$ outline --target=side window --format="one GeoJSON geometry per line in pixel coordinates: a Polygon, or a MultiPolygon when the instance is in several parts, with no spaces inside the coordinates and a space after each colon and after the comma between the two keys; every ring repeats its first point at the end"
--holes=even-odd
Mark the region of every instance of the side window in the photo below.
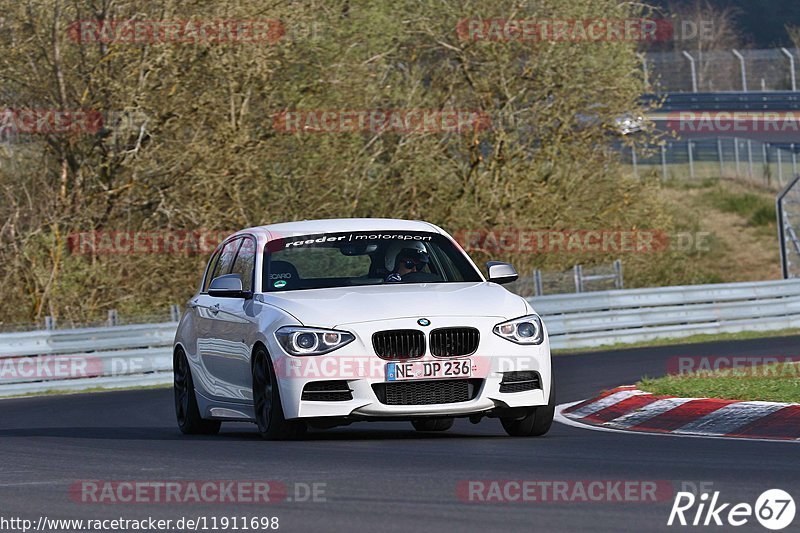
{"type": "Polygon", "coordinates": [[[252,291],[255,260],[256,243],[253,238],[245,237],[239,250],[230,273],[234,273],[239,274],[242,280],[243,291],[252,291]]]}
{"type": "Polygon", "coordinates": [[[235,259],[239,247],[243,239],[239,238],[240,239],[235,239],[227,243],[222,250],[216,265],[211,279],[217,278],[217,277],[231,273],[231,268],[235,259]]]}
{"type": "Polygon", "coordinates": [[[215,251],[210,260],[207,267],[205,277],[202,284],[201,292],[207,292],[208,287],[212,279],[216,265],[219,259],[220,255],[219,251],[215,251]]]}

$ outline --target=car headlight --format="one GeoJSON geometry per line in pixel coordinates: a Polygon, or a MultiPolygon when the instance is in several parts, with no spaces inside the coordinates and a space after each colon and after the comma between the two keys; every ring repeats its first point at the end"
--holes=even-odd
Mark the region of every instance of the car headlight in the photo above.
{"type": "Polygon", "coordinates": [[[279,329],[275,332],[276,338],[285,351],[291,355],[300,356],[312,356],[321,355],[337,349],[353,341],[355,337],[351,333],[339,331],[316,328],[287,326],[279,329]]]}
{"type": "Polygon", "coordinates": [[[529,315],[498,324],[493,328],[493,332],[499,336],[512,342],[525,345],[537,345],[543,343],[543,328],[541,320],[538,315],[529,315]]]}

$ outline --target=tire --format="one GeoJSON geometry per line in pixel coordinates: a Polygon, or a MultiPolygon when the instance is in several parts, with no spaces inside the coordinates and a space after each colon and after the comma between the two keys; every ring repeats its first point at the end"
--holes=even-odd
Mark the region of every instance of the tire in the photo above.
{"type": "Polygon", "coordinates": [[[285,420],[278,386],[270,356],[263,347],[258,347],[253,354],[252,374],[253,380],[253,397],[255,420],[262,438],[269,440],[289,440],[298,438],[304,434],[307,428],[305,422],[298,420],[285,420]]]}
{"type": "Polygon", "coordinates": [[[547,405],[533,408],[530,414],[522,418],[501,418],[501,422],[504,429],[509,436],[520,437],[536,437],[545,435],[550,429],[554,418],[555,404],[555,386],[553,381],[551,388],[548,403],[547,405]]]}
{"type": "Polygon", "coordinates": [[[175,352],[173,362],[175,411],[179,429],[183,434],[192,435],[210,435],[219,433],[221,421],[203,419],[200,414],[196,398],[191,369],[183,349],[179,348],[175,352]]]}
{"type": "Polygon", "coordinates": [[[425,419],[412,421],[412,425],[417,431],[424,432],[446,431],[453,427],[454,422],[454,418],[439,418],[435,419],[425,419]]]}

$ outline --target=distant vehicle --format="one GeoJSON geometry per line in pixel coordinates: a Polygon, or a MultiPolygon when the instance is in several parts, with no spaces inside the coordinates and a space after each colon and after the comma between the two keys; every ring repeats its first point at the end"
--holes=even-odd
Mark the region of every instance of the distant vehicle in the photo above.
{"type": "Polygon", "coordinates": [[[196,294],[189,300],[174,341],[174,388],[177,423],[184,434],[212,434],[218,432],[222,421],[252,421],[265,439],[299,438],[308,427],[327,428],[362,420],[409,420],[418,431],[442,431],[451,428],[455,417],[467,417],[476,424],[484,417],[499,417],[506,432],[513,436],[544,436],[552,424],[555,403],[549,343],[545,326],[526,300],[499,285],[517,280],[517,272],[509,263],[489,262],[486,279],[461,247],[445,231],[427,222],[384,219],[342,219],[296,222],[245,229],[229,237],[213,253],[196,294]]]}
{"type": "Polygon", "coordinates": [[[622,136],[643,131],[645,120],[643,116],[639,115],[625,114],[615,119],[615,128],[622,136]]]}
{"type": "Polygon", "coordinates": [[[600,104],[593,104],[588,107],[587,113],[580,113],[576,115],[577,124],[579,128],[583,128],[602,125],[611,134],[624,136],[644,131],[646,127],[646,118],[642,115],[629,112],[616,116],[610,123],[605,123],[603,117],[607,112],[604,105],[600,104]]]}

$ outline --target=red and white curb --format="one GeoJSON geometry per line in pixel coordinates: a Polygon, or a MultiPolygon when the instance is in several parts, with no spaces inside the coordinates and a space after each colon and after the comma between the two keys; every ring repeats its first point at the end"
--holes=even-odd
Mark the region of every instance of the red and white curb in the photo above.
{"type": "Polygon", "coordinates": [[[639,390],[632,386],[625,386],[606,391],[594,398],[557,407],[557,419],[565,424],[615,431],[628,431],[690,436],[789,441],[800,442],[800,404],[770,402],[725,400],[709,398],[682,398],[656,395],[639,390]]]}

